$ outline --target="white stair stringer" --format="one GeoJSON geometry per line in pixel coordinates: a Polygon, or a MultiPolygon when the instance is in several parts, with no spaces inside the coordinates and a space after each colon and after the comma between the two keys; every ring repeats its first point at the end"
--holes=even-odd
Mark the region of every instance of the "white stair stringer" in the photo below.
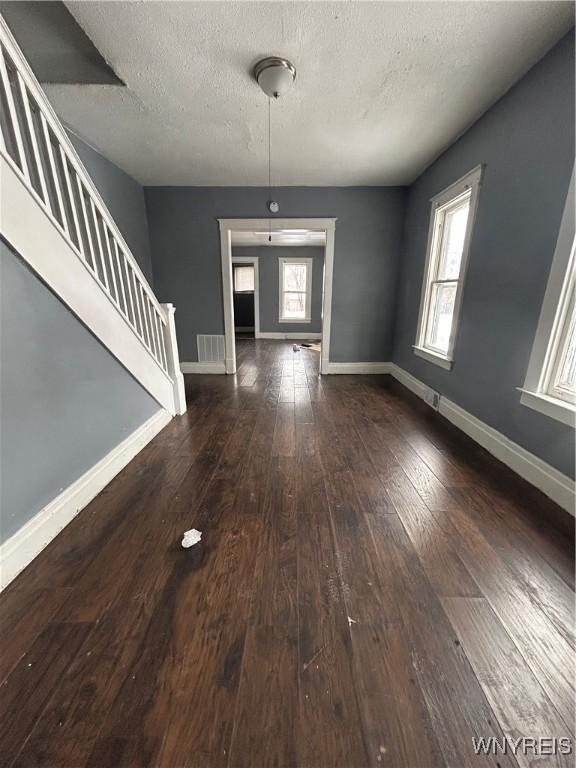
{"type": "Polygon", "coordinates": [[[143,344],[127,321],[66,240],[10,163],[0,153],[0,234],[14,250],[70,309],[135,378],[169,413],[175,414],[174,383],[143,344]]]}

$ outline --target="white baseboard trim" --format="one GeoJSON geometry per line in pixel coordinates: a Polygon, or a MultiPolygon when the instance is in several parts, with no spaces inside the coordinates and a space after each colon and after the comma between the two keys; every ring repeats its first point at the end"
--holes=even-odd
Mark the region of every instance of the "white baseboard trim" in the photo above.
{"type": "Polygon", "coordinates": [[[389,363],[389,373],[404,386],[422,399],[425,399],[425,394],[429,387],[406,371],[393,363],[389,363]]]}
{"type": "Polygon", "coordinates": [[[162,409],[147,421],[41,510],[0,547],[0,590],[4,589],[52,540],[82,509],[100,493],[103,489],[170,421],[172,417],[166,410],[162,409]]]}
{"type": "Polygon", "coordinates": [[[387,362],[330,362],[324,363],[323,373],[334,374],[389,374],[391,364],[387,362]]]}
{"type": "Polygon", "coordinates": [[[217,361],[215,362],[181,362],[180,367],[183,374],[226,374],[226,366],[224,361],[217,361]]]}
{"type": "Polygon", "coordinates": [[[575,497],[574,484],[572,480],[556,469],[463,409],[452,401],[441,397],[439,409],[440,413],[501,461],[530,483],[539,489],[567,511],[574,515],[575,497]]]}
{"type": "MultiPolygon", "coordinates": [[[[468,412],[444,396],[440,396],[439,412],[452,423],[519,475],[537,488],[571,514],[575,514],[576,495],[573,481],[561,472],[468,412]]],[[[423,383],[393,363],[389,365],[391,375],[410,390],[423,399],[425,393],[429,388],[423,383]]]]}
{"type": "Polygon", "coordinates": [[[308,333],[302,332],[260,332],[256,334],[256,338],[267,339],[294,340],[318,340],[322,338],[322,334],[318,332],[312,332],[308,333]]]}

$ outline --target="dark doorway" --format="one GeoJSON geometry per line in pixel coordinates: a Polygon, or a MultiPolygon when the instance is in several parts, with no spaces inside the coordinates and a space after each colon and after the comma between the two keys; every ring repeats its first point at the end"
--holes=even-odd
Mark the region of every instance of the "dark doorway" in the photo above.
{"type": "Polygon", "coordinates": [[[233,264],[233,294],[234,314],[235,336],[244,337],[254,338],[255,334],[255,271],[254,264],[233,264]]]}

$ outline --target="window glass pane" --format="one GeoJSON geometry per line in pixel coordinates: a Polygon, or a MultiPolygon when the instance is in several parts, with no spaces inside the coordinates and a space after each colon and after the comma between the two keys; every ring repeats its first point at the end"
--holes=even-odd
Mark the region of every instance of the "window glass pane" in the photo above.
{"type": "Polygon", "coordinates": [[[285,292],[283,295],[283,312],[282,317],[289,319],[298,319],[305,318],[306,314],[306,292],[285,292]]]}
{"type": "Polygon", "coordinates": [[[307,274],[306,264],[284,263],[283,268],[283,289],[286,291],[306,291],[306,272],[307,274]]]}
{"type": "Polygon", "coordinates": [[[459,275],[469,210],[469,198],[459,205],[446,211],[444,215],[444,224],[442,240],[440,248],[440,255],[438,271],[438,279],[444,280],[451,279],[457,279],[459,275]]]}
{"type": "Polygon", "coordinates": [[[567,319],[568,327],[566,334],[564,347],[560,352],[561,356],[560,363],[555,384],[556,389],[572,395],[576,394],[576,316],[573,310],[567,319]]]}
{"type": "Polygon", "coordinates": [[[234,266],[234,288],[235,292],[254,292],[254,265],[248,265],[244,266],[234,266]]]}
{"type": "Polygon", "coordinates": [[[427,341],[427,346],[446,354],[448,351],[449,342],[452,325],[457,286],[457,283],[434,283],[432,286],[432,292],[429,311],[427,341]]]}

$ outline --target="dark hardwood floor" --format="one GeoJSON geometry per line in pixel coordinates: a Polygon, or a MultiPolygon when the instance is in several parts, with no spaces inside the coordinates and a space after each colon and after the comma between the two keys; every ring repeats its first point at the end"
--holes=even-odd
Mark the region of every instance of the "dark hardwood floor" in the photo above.
{"type": "Polygon", "coordinates": [[[472,737],[572,737],[574,718],[574,552],[571,519],[389,378],[375,376],[318,376],[318,353],[306,349],[294,354],[292,344],[247,340],[238,342],[238,376],[187,376],[188,413],[176,419],[86,508],[0,596],[0,768],[156,766],[166,768],[277,768],[452,767],[573,765],[573,756],[475,755],[472,737]],[[203,531],[202,543],[188,550],[180,548],[181,532],[193,526],[203,531]]]}

